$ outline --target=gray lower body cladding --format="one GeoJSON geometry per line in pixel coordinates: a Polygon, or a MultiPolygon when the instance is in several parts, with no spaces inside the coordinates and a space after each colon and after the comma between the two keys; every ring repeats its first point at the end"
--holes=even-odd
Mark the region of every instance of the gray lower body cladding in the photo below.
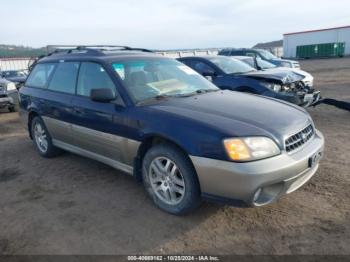
{"type": "MultiPolygon", "coordinates": [[[[283,152],[279,155],[271,158],[245,163],[238,163],[194,156],[190,157],[197,173],[202,193],[205,196],[217,197],[230,200],[234,199],[245,203],[251,206],[258,206],[270,203],[274,201],[283,195],[293,192],[304,184],[314,175],[318,168],[318,162],[311,166],[309,165],[310,159],[316,154],[323,152],[324,142],[324,138],[320,132],[316,131],[314,137],[306,144],[297,151],[292,153],[283,152]]],[[[133,175],[134,160],[137,156],[140,142],[122,137],[79,126],[48,117],[42,117],[53,139],[53,144],[58,147],[99,161],[133,175]]],[[[23,121],[27,121],[27,113],[20,111],[23,121]]]]}
{"type": "Polygon", "coordinates": [[[224,161],[193,156],[191,158],[198,176],[202,192],[206,195],[221,197],[227,199],[241,200],[251,206],[257,206],[270,203],[276,200],[283,195],[290,193],[296,190],[304,184],[314,175],[318,168],[318,162],[310,167],[310,159],[318,154],[322,154],[324,146],[324,138],[318,130],[313,138],[299,150],[291,154],[283,152],[278,156],[262,160],[244,163],[239,163],[224,161]]]}

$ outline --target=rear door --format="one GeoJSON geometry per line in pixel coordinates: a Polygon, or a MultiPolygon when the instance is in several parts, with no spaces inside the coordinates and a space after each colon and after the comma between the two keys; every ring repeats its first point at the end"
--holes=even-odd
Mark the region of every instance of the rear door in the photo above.
{"type": "Polygon", "coordinates": [[[40,115],[54,140],[54,144],[57,141],[68,143],[72,143],[72,137],[70,121],[72,120],[72,109],[71,100],[74,93],[77,74],[79,63],[73,62],[63,62],[59,63],[55,62],[49,63],[40,63],[36,65],[30,74],[26,82],[24,87],[21,88],[20,95],[20,101],[21,109],[28,111],[35,111],[40,115]]]}
{"type": "Polygon", "coordinates": [[[75,92],[76,81],[80,63],[78,62],[59,62],[50,80],[47,88],[44,102],[45,110],[45,114],[43,117],[45,124],[54,140],[54,144],[62,143],[73,144],[72,127],[71,123],[73,115],[72,106],[72,99],[75,92]]]}

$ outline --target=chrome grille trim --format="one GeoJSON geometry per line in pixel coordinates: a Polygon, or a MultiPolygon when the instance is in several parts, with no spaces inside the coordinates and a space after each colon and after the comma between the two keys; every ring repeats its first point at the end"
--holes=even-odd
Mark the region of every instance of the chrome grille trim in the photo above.
{"type": "Polygon", "coordinates": [[[315,132],[313,127],[311,123],[310,125],[309,125],[305,128],[297,133],[291,136],[290,136],[286,139],[285,140],[285,148],[288,153],[289,153],[297,149],[309,141],[313,136],[315,132]]]}

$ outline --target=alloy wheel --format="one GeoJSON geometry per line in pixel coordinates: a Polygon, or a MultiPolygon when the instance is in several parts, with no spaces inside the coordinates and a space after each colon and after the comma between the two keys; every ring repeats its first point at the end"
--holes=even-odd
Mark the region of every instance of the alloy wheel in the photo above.
{"type": "Polygon", "coordinates": [[[181,202],[185,194],[185,183],[184,178],[176,164],[173,161],[166,157],[156,157],[151,163],[149,169],[149,173],[150,183],[153,190],[157,197],[165,203],[171,205],[175,205],[181,202]]]}

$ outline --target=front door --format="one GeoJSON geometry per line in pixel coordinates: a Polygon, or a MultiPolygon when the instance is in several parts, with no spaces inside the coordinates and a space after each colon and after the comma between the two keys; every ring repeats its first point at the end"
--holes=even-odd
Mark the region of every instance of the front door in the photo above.
{"type": "MultiPolygon", "coordinates": [[[[108,74],[100,64],[91,62],[82,62],[79,73],[77,85],[76,95],[72,100],[74,116],[74,122],[72,128],[75,139],[74,144],[83,150],[85,154],[95,154],[91,156],[107,163],[115,165],[107,161],[116,161],[120,163],[119,168],[129,171],[127,166],[131,166],[134,155],[129,157],[126,153],[132,145],[133,141],[126,138],[125,131],[127,127],[123,120],[126,113],[126,109],[123,104],[121,99],[113,82],[108,74]],[[116,95],[116,100],[109,103],[97,102],[90,99],[90,95],[91,89],[97,89],[99,88],[110,88],[116,95]]],[[[139,143],[134,141],[136,147],[139,143]]]]}

